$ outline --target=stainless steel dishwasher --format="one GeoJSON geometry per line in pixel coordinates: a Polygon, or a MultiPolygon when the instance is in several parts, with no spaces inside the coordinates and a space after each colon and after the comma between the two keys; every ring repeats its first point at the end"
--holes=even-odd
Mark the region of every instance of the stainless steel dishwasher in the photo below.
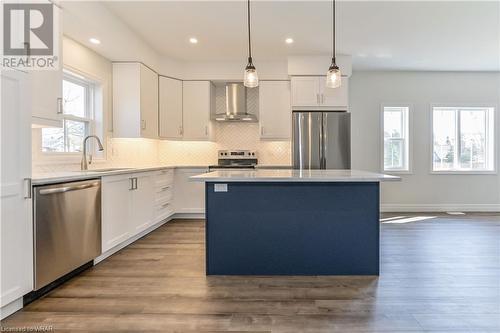
{"type": "Polygon", "coordinates": [[[92,260],[101,254],[101,182],[99,178],[90,180],[35,187],[34,218],[34,274],[35,290],[38,290],[75,269],[92,260]]]}

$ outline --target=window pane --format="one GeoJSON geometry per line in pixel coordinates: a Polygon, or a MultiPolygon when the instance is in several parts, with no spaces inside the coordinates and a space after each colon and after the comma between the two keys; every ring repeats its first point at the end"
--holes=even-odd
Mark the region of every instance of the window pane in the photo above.
{"type": "Polygon", "coordinates": [[[435,108],[433,114],[433,136],[434,140],[433,145],[433,170],[450,170],[454,168],[455,151],[456,141],[456,114],[455,110],[452,110],[435,108]]]}
{"type": "Polygon", "coordinates": [[[74,121],[66,120],[65,122],[67,137],[67,152],[82,152],[82,147],[83,140],[86,135],[87,130],[86,129],[86,122],[74,121]]]}
{"type": "Polygon", "coordinates": [[[464,169],[487,169],[486,146],[486,110],[460,110],[460,142],[461,146],[460,157],[460,167],[464,169]]]}
{"type": "Polygon", "coordinates": [[[64,80],[63,83],[63,107],[64,113],[80,117],[86,117],[85,111],[86,97],[86,87],[81,85],[76,84],[70,81],[64,80]]]}
{"type": "Polygon", "coordinates": [[[64,141],[64,128],[42,128],[42,152],[65,152],[64,141]]]}
{"type": "Polygon", "coordinates": [[[403,138],[403,130],[402,126],[403,122],[403,112],[400,110],[395,110],[392,108],[385,108],[384,115],[384,138],[403,138]]]}
{"type": "Polygon", "coordinates": [[[385,169],[402,169],[405,167],[404,158],[404,140],[400,139],[384,139],[384,165],[385,169]]]}

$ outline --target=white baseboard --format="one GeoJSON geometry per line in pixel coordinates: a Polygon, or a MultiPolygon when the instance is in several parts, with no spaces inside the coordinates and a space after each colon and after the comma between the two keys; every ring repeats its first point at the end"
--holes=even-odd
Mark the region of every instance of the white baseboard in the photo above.
{"type": "Polygon", "coordinates": [[[116,246],[102,254],[98,257],[94,259],[94,265],[95,265],[122,249],[151,232],[156,229],[160,227],[174,218],[174,215],[171,215],[171,216],[160,222],[144,230],[138,234],[128,239],[122,243],[116,246]]]}
{"type": "Polygon", "coordinates": [[[446,212],[450,211],[471,212],[500,212],[500,204],[380,204],[381,212],[446,212]]]}
{"type": "Polygon", "coordinates": [[[4,306],[0,308],[0,320],[2,320],[19,310],[23,308],[23,297],[21,297],[4,306]]]}
{"type": "Polygon", "coordinates": [[[204,219],[205,217],[205,213],[203,212],[201,213],[176,213],[173,215],[173,219],[204,219]]]}

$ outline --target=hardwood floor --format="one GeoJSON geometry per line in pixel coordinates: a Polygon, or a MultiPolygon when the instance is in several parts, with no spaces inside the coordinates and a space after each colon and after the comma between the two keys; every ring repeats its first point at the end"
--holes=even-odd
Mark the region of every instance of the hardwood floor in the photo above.
{"type": "Polygon", "coordinates": [[[16,313],[2,322],[3,327],[21,327],[52,326],[55,331],[202,332],[228,331],[242,332],[500,332],[500,215],[477,214],[458,217],[443,215],[418,215],[436,218],[410,220],[404,217],[416,215],[395,214],[384,216],[381,231],[381,275],[377,277],[206,277],[204,264],[204,221],[172,221],[16,313]]]}

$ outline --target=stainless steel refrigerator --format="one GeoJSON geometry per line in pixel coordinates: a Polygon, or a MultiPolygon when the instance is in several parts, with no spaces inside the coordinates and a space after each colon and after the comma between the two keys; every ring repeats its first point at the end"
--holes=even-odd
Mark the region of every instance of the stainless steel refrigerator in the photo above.
{"type": "Polygon", "coordinates": [[[293,167],[296,169],[350,169],[351,165],[350,142],[350,113],[344,112],[300,111],[293,111],[293,167]]]}

